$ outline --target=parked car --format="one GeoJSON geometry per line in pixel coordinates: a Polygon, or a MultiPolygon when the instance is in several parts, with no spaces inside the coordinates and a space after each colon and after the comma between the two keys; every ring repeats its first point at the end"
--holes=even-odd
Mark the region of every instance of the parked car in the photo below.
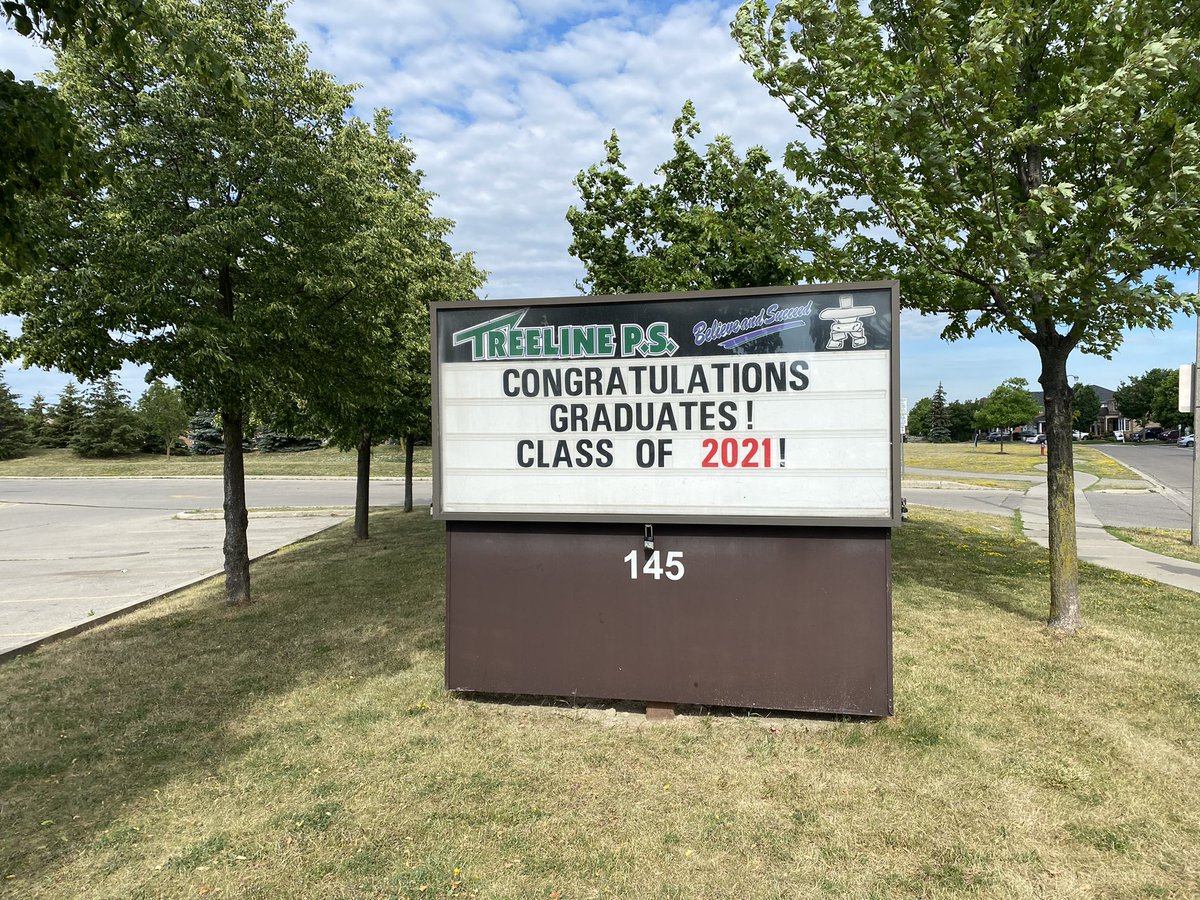
{"type": "Polygon", "coordinates": [[[992,432],[987,435],[986,441],[991,442],[999,442],[1008,439],[1009,435],[1005,432],[992,432]]]}
{"type": "Polygon", "coordinates": [[[1130,440],[1135,441],[1144,441],[1156,439],[1163,431],[1162,427],[1155,426],[1137,430],[1130,435],[1130,440]]]}
{"type": "Polygon", "coordinates": [[[1165,442],[1174,442],[1178,440],[1181,435],[1180,431],[1177,429],[1169,429],[1171,430],[1164,431],[1158,436],[1158,440],[1165,442]]]}
{"type": "Polygon", "coordinates": [[[1025,438],[1025,442],[1031,444],[1038,445],[1045,444],[1047,435],[1043,434],[1036,434],[1025,438]]]}
{"type": "Polygon", "coordinates": [[[1186,435],[1178,438],[1177,444],[1182,447],[1194,447],[1195,435],[1186,435]]]}
{"type": "Polygon", "coordinates": [[[1089,436],[1088,432],[1078,431],[1073,431],[1073,440],[1086,440],[1089,436]]]}

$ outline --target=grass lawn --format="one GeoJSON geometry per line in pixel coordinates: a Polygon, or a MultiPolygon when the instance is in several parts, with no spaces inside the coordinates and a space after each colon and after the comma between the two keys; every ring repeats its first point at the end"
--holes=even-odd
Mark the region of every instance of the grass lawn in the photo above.
{"type": "Polygon", "coordinates": [[[1156,553],[1192,562],[1200,563],[1200,549],[1192,545],[1190,529],[1119,528],[1115,527],[1106,527],[1106,531],[1118,538],[1140,548],[1156,553]]]}
{"type": "MultiPolygon", "coordinates": [[[[39,449],[22,458],[0,462],[0,476],[38,477],[89,476],[219,476],[222,472],[222,456],[208,456],[140,454],[113,459],[85,459],[66,449],[39,449]]],[[[246,475],[311,476],[356,476],[357,452],[343,452],[331,447],[296,453],[274,453],[248,452],[245,456],[246,475]]],[[[404,450],[400,445],[378,445],[373,450],[372,473],[374,477],[404,477],[404,450]]],[[[431,448],[427,446],[417,446],[414,453],[414,477],[430,477],[432,464],[431,448]]]]}
{"type": "MultiPolygon", "coordinates": [[[[1043,475],[1046,458],[1037,446],[1023,443],[1005,444],[1003,454],[998,445],[981,441],[976,448],[969,443],[936,444],[917,442],[904,444],[904,460],[906,467],[938,469],[995,474],[1043,475]]],[[[1074,458],[1076,470],[1101,477],[1119,479],[1137,479],[1137,475],[1123,465],[1092,447],[1074,444],[1074,458]]]]}
{"type": "Polygon", "coordinates": [[[256,605],[227,610],[216,583],[201,585],[101,628],[0,665],[0,892],[22,897],[252,897],[725,898],[1196,897],[1200,892],[1200,602],[1196,595],[1085,566],[1081,593],[1090,628],[1072,640],[1046,631],[1045,553],[1013,533],[1007,520],[918,509],[896,536],[894,577],[896,717],[880,721],[830,721],[800,717],[696,712],[661,725],[583,705],[483,702],[442,691],[443,529],[426,515],[379,514],[369,543],[356,546],[344,525],[255,564],[256,605]]]}

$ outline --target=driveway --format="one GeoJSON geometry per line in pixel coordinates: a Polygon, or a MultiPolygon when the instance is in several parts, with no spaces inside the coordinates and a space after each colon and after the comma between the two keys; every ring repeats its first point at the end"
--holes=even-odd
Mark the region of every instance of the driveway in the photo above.
{"type": "MultiPolygon", "coordinates": [[[[0,480],[0,655],[56,632],[78,626],[219,571],[222,566],[223,521],[219,518],[186,517],[187,510],[219,510],[223,498],[220,478],[127,479],[123,478],[31,479],[4,478],[0,480]]],[[[271,511],[251,518],[248,533],[251,556],[258,556],[311,535],[343,519],[355,496],[353,479],[248,479],[248,506],[271,511]]],[[[402,481],[372,481],[371,505],[397,505],[403,502],[402,481]]],[[[432,489],[427,481],[414,486],[414,503],[428,505],[432,489]]]]}

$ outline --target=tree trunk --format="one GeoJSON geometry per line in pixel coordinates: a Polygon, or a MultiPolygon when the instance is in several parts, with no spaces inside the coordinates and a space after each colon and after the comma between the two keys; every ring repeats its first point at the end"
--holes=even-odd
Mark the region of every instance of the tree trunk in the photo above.
{"type": "Polygon", "coordinates": [[[246,500],[243,451],[244,415],[240,404],[225,403],[221,411],[224,439],[223,469],[224,481],[224,520],[225,524],[224,553],[224,565],[226,585],[226,602],[232,606],[251,602],[248,543],[247,539],[248,517],[246,500]]]}
{"type": "Polygon", "coordinates": [[[413,508],[413,462],[415,442],[414,434],[406,433],[404,437],[405,461],[405,477],[404,512],[411,512],[413,508]]]}
{"type": "Polygon", "coordinates": [[[1066,362],[1069,351],[1058,347],[1040,348],[1042,362],[1042,373],[1039,380],[1043,386],[1046,418],[1048,478],[1048,512],[1051,602],[1049,626],[1067,633],[1073,633],[1082,626],[1079,596],[1079,570],[1074,489],[1072,430],[1072,390],[1067,380],[1066,362]]]}
{"type": "Polygon", "coordinates": [[[368,516],[369,512],[369,489],[372,446],[372,436],[370,431],[364,428],[360,433],[360,437],[357,449],[357,465],[355,519],[355,540],[367,540],[369,536],[368,516]]]}

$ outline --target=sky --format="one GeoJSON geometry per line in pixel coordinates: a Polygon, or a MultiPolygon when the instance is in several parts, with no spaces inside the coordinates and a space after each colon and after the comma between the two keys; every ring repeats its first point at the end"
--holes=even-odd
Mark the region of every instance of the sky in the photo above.
{"type": "MultiPolygon", "coordinates": [[[[629,175],[637,181],[653,181],[655,167],[671,155],[671,125],[686,100],[694,101],[702,128],[701,144],[727,133],[740,153],[757,143],[776,160],[799,134],[794,118],[754,80],[728,31],[736,3],[609,0],[459,0],[440,4],[421,0],[297,0],[288,9],[288,19],[311,51],[311,64],[358,86],[354,113],[368,119],[377,107],[392,109],[396,131],[411,140],[428,189],[437,193],[433,211],[457,222],[451,241],[457,251],[475,251],[478,264],[490,274],[481,296],[493,299],[576,296],[583,267],[566,252],[572,238],[564,213],[579,200],[573,180],[579,171],[601,160],[604,141],[615,127],[629,175]]],[[[980,398],[1008,377],[1025,377],[1036,391],[1040,363],[1033,347],[1009,335],[988,334],[952,343],[940,340],[941,320],[906,311],[901,315],[901,395],[912,404],[944,384],[949,399],[980,398]]],[[[1170,331],[1132,330],[1111,360],[1074,353],[1070,376],[1109,388],[1154,367],[1174,367],[1195,358],[1196,320],[1180,315],[1170,331]]],[[[9,29],[0,27],[0,65],[27,79],[52,66],[52,55],[9,29]]],[[[25,404],[38,392],[53,401],[69,378],[61,372],[2,366],[4,380],[25,404]]],[[[135,400],[145,388],[141,372],[129,365],[119,375],[135,400]]],[[[1195,275],[1178,272],[1179,289],[1196,290],[1195,275]]],[[[20,325],[12,317],[0,318],[0,327],[12,333],[20,325]]]]}

